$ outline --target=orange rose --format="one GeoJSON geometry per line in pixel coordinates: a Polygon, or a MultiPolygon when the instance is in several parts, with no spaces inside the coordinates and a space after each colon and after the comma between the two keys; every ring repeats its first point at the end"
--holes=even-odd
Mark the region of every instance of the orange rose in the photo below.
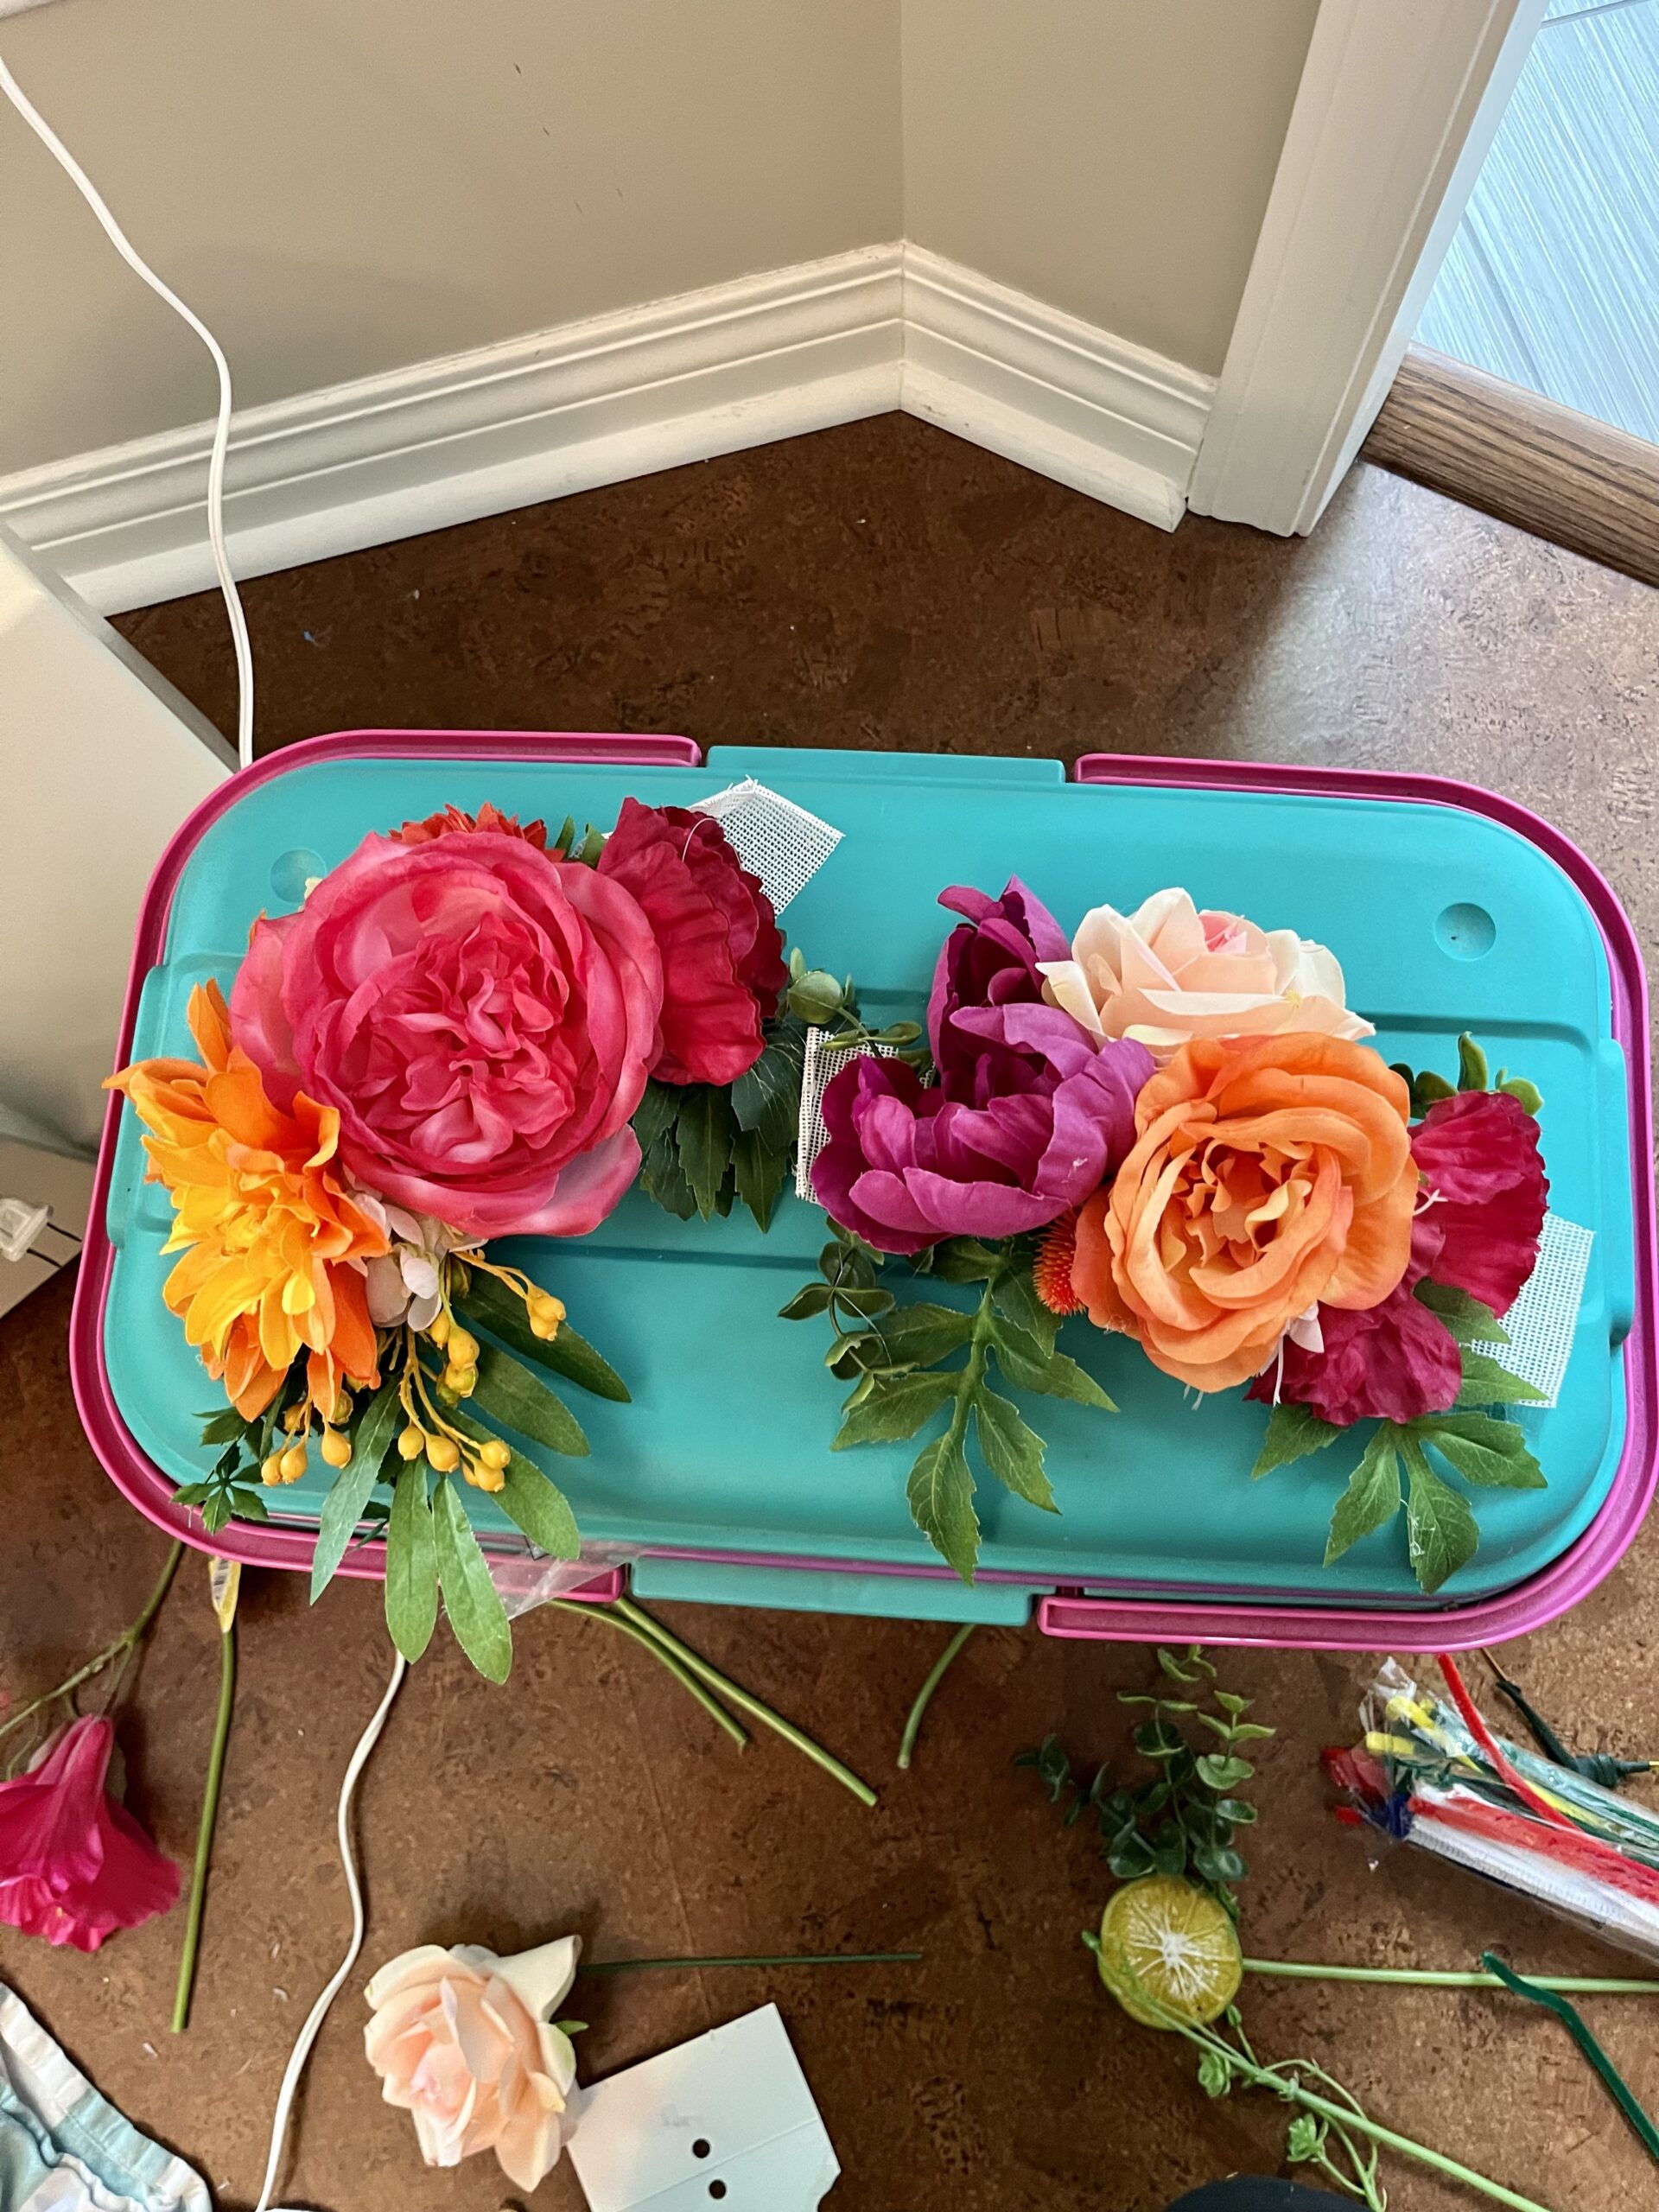
{"type": "Polygon", "coordinates": [[[1357,1311],[1377,1305],[1402,1280],[1408,1262],[1418,1178],[1408,1146],[1407,1087],[1373,1050],[1322,1033],[1291,1032],[1253,1039],[1193,1039],[1141,1089],[1135,1105],[1139,1141],[1110,1183],[1085,1203],[1077,1223],[1072,1284],[1098,1326],[1134,1334],[1157,1367],[1202,1392],[1243,1383],[1265,1367],[1287,1325],[1318,1302],[1357,1311]]]}

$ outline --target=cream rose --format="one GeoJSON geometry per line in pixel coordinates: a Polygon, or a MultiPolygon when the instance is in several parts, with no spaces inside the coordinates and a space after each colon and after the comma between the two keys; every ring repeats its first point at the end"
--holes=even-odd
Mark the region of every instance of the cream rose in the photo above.
{"type": "Polygon", "coordinates": [[[569,2037],[550,2021],[574,1980],[581,1939],[569,1936],[505,1960],[476,1946],[417,1946],[380,1968],[365,1992],[373,2015],[365,2030],[365,2055],[383,2080],[385,2101],[411,2112],[423,2158],[429,2165],[449,2168],[475,2152],[493,2150],[509,2182],[524,2192],[533,2190],[559,2158],[567,2102],[575,2082],[575,2056],[569,2037]]]}
{"type": "Polygon", "coordinates": [[[1098,1037],[1130,1039],[1145,1046],[1161,1065],[1192,1038],[1248,1036],[1292,1031],[1321,1033],[1351,1042],[1375,1033],[1372,1026],[1345,1009],[1344,977],[1338,962],[1325,947],[1287,931],[1265,931],[1239,915],[1197,909],[1185,890],[1172,888],[1153,894],[1129,917],[1105,905],[1089,912],[1077,931],[1069,961],[1040,963],[1046,997],[1098,1037]]]}

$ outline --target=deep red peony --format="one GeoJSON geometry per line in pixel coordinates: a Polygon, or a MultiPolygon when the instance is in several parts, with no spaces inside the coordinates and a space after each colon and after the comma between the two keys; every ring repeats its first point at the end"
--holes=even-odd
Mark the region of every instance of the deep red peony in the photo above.
{"type": "Polygon", "coordinates": [[[1412,1150],[1424,1182],[1421,1220],[1440,1240],[1425,1271],[1434,1282],[1465,1290],[1502,1318],[1535,1269],[1548,1189],[1540,1154],[1536,1121],[1516,1100],[1503,1092],[1462,1091],[1433,1105],[1413,1134],[1412,1150]]]}
{"type": "Polygon", "coordinates": [[[1309,1353],[1287,1337],[1282,1344],[1282,1370],[1277,1361],[1253,1382],[1247,1395],[1258,1402],[1303,1404],[1329,1423],[1345,1427],[1365,1417],[1402,1422],[1452,1407],[1461,1388],[1461,1362],[1458,1346],[1439,1318],[1402,1282],[1377,1306],[1359,1312],[1320,1306],[1319,1316],[1324,1349],[1309,1353]]]}
{"type": "Polygon", "coordinates": [[[113,1726],[106,1718],[81,1718],[63,1730],[29,1772],[0,1786],[0,1921],[51,1942],[92,1952],[117,1929],[134,1926],[169,1909],[180,1892],[180,1871],[156,1847],[136,1820],[105,1792],[105,1780],[113,1745],[113,1726]]]}
{"type": "Polygon", "coordinates": [[[643,911],[660,950],[663,964],[662,1053],[651,1072],[664,1083],[729,1084],[754,1064],[763,1050],[762,1024],[773,1016],[788,977],[774,912],[759,880],[744,869],[720,825],[709,816],[675,806],[650,807],[627,798],[597,864],[598,873],[629,892],[643,911]]]}

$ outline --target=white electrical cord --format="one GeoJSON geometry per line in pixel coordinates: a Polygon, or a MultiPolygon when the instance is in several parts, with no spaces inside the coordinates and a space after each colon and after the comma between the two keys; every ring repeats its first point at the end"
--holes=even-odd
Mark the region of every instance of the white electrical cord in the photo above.
{"type": "Polygon", "coordinates": [[[360,1955],[366,1919],[350,1833],[350,1814],[358,1781],[379,1738],[407,1669],[401,1654],[396,1659],[388,1688],[356,1747],[345,1774],[338,1809],[338,1843],[352,1909],[353,1932],[346,1955],[317,1999],[296,2040],[283,2078],[274,2117],[268,2162],[256,2212],[270,2212],[271,2199],[284,2149],[293,2103],[310,2052],[334,1999],[360,1955]]]}
{"type": "Polygon", "coordinates": [[[224,479],[232,424],[232,397],[230,367],[218,340],[199,317],[137,254],[89,177],[22,90],[0,57],[0,90],[74,183],[118,253],[137,275],[186,322],[201,340],[213,359],[219,381],[219,405],[209,462],[207,490],[207,529],[216,575],[226,605],[235,653],[238,694],[237,744],[240,766],[252,765],[254,677],[251,645],[244,612],[228,558],[224,531],[224,479]]]}

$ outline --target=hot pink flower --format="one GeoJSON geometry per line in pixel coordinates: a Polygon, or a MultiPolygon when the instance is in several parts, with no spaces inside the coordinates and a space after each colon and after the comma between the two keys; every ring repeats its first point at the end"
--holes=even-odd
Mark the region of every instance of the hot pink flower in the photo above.
{"type": "Polygon", "coordinates": [[[1413,1135],[1412,1150],[1425,1185],[1424,1222],[1439,1235],[1439,1247],[1425,1270],[1435,1282],[1464,1289],[1500,1317],[1508,1311],[1535,1268],[1549,1188],[1540,1156],[1537,1122],[1515,1098],[1503,1092],[1462,1091],[1432,1106],[1413,1135]]]}
{"type": "Polygon", "coordinates": [[[673,806],[649,807],[628,798],[596,865],[600,875],[626,888],[644,910],[661,950],[663,962],[662,1056],[651,1072],[667,1084],[730,1084],[753,1065],[763,1050],[761,1024],[773,1015],[788,977],[774,912],[758,879],[743,868],[720,825],[709,816],[673,806]]]}
{"type": "Polygon", "coordinates": [[[180,1871],[156,1847],[135,1819],[105,1793],[105,1779],[113,1745],[113,1728],[107,1718],[82,1718],[63,1729],[26,1775],[0,1785],[0,1921],[52,1942],[92,1953],[114,1929],[137,1925],[171,1907],[180,1892],[180,1871]]]}
{"type": "Polygon", "coordinates": [[[510,1233],[574,1235],[590,1230],[610,1212],[636,1173],[640,1154],[629,1122],[658,1052],[663,964],[646,918],[627,891],[585,866],[550,856],[520,836],[480,830],[410,845],[373,835],[317,886],[298,913],[257,923],[231,999],[233,1033],[284,1108],[297,1090],[340,1113],[339,1158],[364,1185],[397,1205],[478,1238],[510,1233]]]}
{"type": "Polygon", "coordinates": [[[1378,1305],[1358,1312],[1320,1305],[1318,1314],[1324,1350],[1310,1353],[1287,1336],[1274,1363],[1252,1382],[1247,1395],[1258,1402],[1306,1404],[1323,1420],[1342,1427],[1370,1417],[1402,1422],[1452,1406],[1461,1389],[1462,1371],[1459,1347],[1440,1319],[1415,1296],[1408,1281],[1403,1281],[1378,1305]]]}

